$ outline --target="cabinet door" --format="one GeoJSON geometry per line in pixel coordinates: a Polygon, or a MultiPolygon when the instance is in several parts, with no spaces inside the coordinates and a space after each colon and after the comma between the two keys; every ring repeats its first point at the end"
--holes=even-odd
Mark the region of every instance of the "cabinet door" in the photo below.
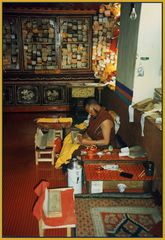
{"type": "Polygon", "coordinates": [[[27,70],[44,73],[44,71],[47,73],[52,72],[53,74],[53,70],[54,70],[58,68],[57,58],[58,59],[56,48],[56,23],[55,18],[41,17],[35,17],[29,18],[31,17],[27,18],[22,18],[22,37],[23,41],[24,61],[24,70],[27,70]]]}
{"type": "Polygon", "coordinates": [[[57,105],[66,104],[67,100],[67,95],[66,86],[55,85],[49,84],[50,85],[43,86],[43,104],[46,105],[57,105]]]}
{"type": "Polygon", "coordinates": [[[34,105],[40,104],[40,90],[39,86],[35,85],[20,85],[16,86],[16,104],[21,105],[31,104],[34,105]]]}
{"type": "Polygon", "coordinates": [[[78,70],[76,69],[85,70],[90,70],[91,66],[90,60],[91,54],[91,37],[90,33],[91,27],[91,18],[89,17],[61,17],[59,21],[60,21],[60,37],[61,47],[60,51],[61,57],[61,69],[73,69],[78,70]]]}
{"type": "Polygon", "coordinates": [[[19,36],[19,29],[18,18],[9,16],[11,17],[5,17],[3,23],[3,66],[4,70],[19,70],[20,68],[20,64],[19,55],[20,51],[19,46],[19,41],[20,37],[19,36]]]}

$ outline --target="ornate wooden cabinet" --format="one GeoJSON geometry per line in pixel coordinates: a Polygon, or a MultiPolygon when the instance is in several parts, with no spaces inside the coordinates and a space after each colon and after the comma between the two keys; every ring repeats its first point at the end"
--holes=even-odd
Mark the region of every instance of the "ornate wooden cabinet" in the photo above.
{"type": "Polygon", "coordinates": [[[53,106],[67,106],[71,103],[69,99],[70,93],[70,89],[69,84],[76,81],[93,81],[94,79],[93,73],[91,69],[92,25],[92,15],[73,15],[45,14],[43,10],[37,14],[22,13],[16,14],[16,10],[9,13],[4,10],[3,19],[3,101],[5,108],[11,110],[12,108],[19,109],[18,106],[25,106],[24,111],[27,106],[47,106],[48,111],[53,106]]]}
{"type": "Polygon", "coordinates": [[[78,70],[85,71],[91,71],[91,53],[92,35],[91,37],[92,20],[92,16],[69,16],[65,17],[61,16],[55,16],[49,17],[45,15],[39,16],[36,15],[31,17],[6,15],[5,14],[3,28],[3,67],[5,71],[12,70],[18,70],[25,73],[26,71],[38,74],[47,74],[66,73],[62,70],[76,71],[78,70]]]}
{"type": "Polygon", "coordinates": [[[67,84],[100,81],[105,82],[110,81],[114,90],[116,78],[117,56],[117,46],[119,34],[120,18],[120,3],[111,3],[103,4],[95,2],[96,3],[36,3],[32,4],[28,3],[3,3],[3,56],[4,104],[10,106],[16,106],[20,105],[24,106],[48,106],[49,110],[54,105],[58,105],[63,104],[72,105],[70,88],[67,84]]]}

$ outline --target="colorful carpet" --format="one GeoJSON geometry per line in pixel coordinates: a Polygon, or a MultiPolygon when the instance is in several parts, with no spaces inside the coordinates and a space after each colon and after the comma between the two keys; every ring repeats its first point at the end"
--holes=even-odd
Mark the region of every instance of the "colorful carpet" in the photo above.
{"type": "Polygon", "coordinates": [[[76,199],[75,203],[77,219],[78,222],[77,227],[77,237],[127,237],[154,237],[149,232],[152,227],[161,219],[159,211],[155,205],[154,201],[151,199],[115,199],[103,198],[99,199],[95,198],[88,199],[76,199]]]}
{"type": "Polygon", "coordinates": [[[95,231],[95,236],[108,237],[153,237],[150,233],[150,229],[151,229],[153,225],[161,220],[160,217],[159,212],[157,208],[132,207],[109,207],[105,208],[99,207],[101,208],[94,208],[90,209],[95,231]]]}

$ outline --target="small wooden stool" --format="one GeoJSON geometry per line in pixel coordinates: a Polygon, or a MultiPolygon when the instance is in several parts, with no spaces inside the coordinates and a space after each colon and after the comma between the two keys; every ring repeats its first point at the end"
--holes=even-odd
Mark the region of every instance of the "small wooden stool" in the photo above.
{"type": "Polygon", "coordinates": [[[53,229],[57,228],[55,229],[61,228],[59,229],[64,228],[68,229],[65,231],[67,231],[66,233],[67,237],[72,237],[72,229],[75,229],[76,227],[76,226],[72,224],[73,225],[59,226],[51,226],[45,225],[42,219],[39,221],[39,235],[40,237],[44,237],[44,230],[47,229],[53,229]]]}
{"type": "MultiPolygon", "coordinates": [[[[56,149],[52,136],[50,137],[47,136],[46,142],[45,146],[47,147],[44,149],[42,149],[38,147],[40,145],[37,145],[37,134],[36,132],[35,139],[35,161],[37,166],[38,164],[38,162],[51,162],[53,166],[54,165],[55,151],[55,147],[56,149]]],[[[63,139],[63,131],[62,129],[56,130],[58,129],[54,130],[54,140],[57,137],[61,137],[59,138],[63,139]]],[[[42,130],[37,130],[40,131],[42,130]]]]}
{"type": "Polygon", "coordinates": [[[77,221],[75,211],[75,201],[74,192],[73,188],[58,188],[48,189],[49,183],[46,181],[42,181],[34,190],[37,196],[38,196],[38,200],[35,203],[33,210],[33,215],[37,218],[39,226],[39,236],[43,238],[45,229],[49,229],[64,228],[67,230],[66,233],[67,237],[71,237],[71,236],[76,234],[76,229],[77,221]],[[44,194],[44,202],[43,199],[43,192],[44,194]]]}
{"type": "Polygon", "coordinates": [[[46,147],[45,149],[41,149],[35,146],[35,157],[36,165],[38,165],[38,162],[51,162],[52,164],[53,165],[54,165],[55,151],[55,146],[51,147],[46,147]]]}
{"type": "MultiPolygon", "coordinates": [[[[61,192],[71,191],[70,194],[65,196],[65,198],[68,197],[68,202],[66,198],[66,202],[65,205],[68,205],[67,210],[67,211],[71,211],[70,212],[70,216],[71,220],[66,220],[67,223],[63,225],[59,226],[53,225],[46,225],[43,220],[42,217],[39,221],[39,235],[40,237],[44,237],[44,230],[47,229],[53,229],[62,228],[66,228],[66,233],[67,237],[72,237],[72,229],[75,230],[76,228],[76,224],[74,223],[76,218],[75,211],[74,209],[70,210],[70,207],[73,206],[75,200],[72,188],[66,188],[48,189],[46,187],[45,192],[45,199],[43,205],[43,209],[46,214],[47,215],[49,211],[49,205],[52,204],[51,208],[50,206],[51,211],[51,215],[53,211],[54,206],[56,209],[55,205],[56,205],[60,204],[62,209],[61,210],[63,209],[62,205],[63,205],[62,201],[63,201],[63,197],[61,200],[61,197],[58,198],[56,193],[54,196],[53,193],[54,191],[59,194],[61,194],[61,192]],[[71,197],[72,195],[72,199],[71,197]]],[[[55,217],[60,219],[60,215],[59,217],[55,217]]],[[[62,216],[62,211],[61,213],[61,218],[62,216]]],[[[57,213],[58,214],[61,212],[57,213]]]]}

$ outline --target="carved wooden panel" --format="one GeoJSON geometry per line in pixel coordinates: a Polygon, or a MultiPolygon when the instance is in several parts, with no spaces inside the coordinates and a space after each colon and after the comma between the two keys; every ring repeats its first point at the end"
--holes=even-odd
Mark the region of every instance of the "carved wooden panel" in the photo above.
{"type": "Polygon", "coordinates": [[[31,104],[33,105],[41,103],[40,102],[40,90],[39,86],[33,85],[19,85],[21,86],[16,86],[16,104],[23,104],[21,105],[31,104]]]}
{"type": "Polygon", "coordinates": [[[95,88],[93,87],[73,87],[72,90],[72,97],[77,98],[81,98],[94,97],[95,95],[95,88]]]}
{"type": "Polygon", "coordinates": [[[56,105],[63,104],[67,102],[67,93],[66,88],[65,86],[49,85],[47,86],[43,86],[43,104],[50,105],[56,105]]]}
{"type": "Polygon", "coordinates": [[[3,104],[6,105],[14,104],[14,86],[10,85],[5,85],[3,88],[3,104]]]}

